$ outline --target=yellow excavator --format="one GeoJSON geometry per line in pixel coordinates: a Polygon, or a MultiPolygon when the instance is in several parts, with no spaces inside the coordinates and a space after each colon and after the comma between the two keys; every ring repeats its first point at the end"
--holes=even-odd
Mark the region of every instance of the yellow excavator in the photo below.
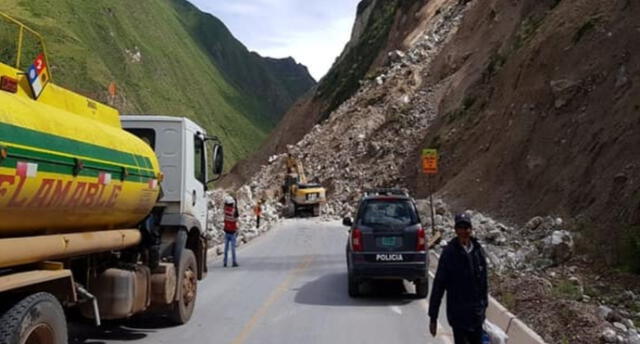
{"type": "Polygon", "coordinates": [[[309,183],[304,172],[303,164],[297,159],[289,155],[286,162],[287,173],[282,187],[283,193],[283,198],[285,206],[285,217],[295,217],[304,212],[310,211],[315,216],[320,216],[321,212],[321,207],[326,201],[326,189],[317,183],[309,183]]]}

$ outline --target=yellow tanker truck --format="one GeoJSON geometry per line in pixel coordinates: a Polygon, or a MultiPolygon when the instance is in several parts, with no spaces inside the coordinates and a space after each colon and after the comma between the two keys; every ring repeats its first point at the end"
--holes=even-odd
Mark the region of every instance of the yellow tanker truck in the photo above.
{"type": "Polygon", "coordinates": [[[168,317],[178,324],[186,323],[192,315],[197,293],[197,281],[207,273],[207,243],[205,237],[208,201],[206,194],[209,172],[218,175],[222,172],[222,147],[217,139],[208,137],[202,128],[186,118],[154,116],[120,116],[117,110],[53,84],[44,44],[38,33],[0,13],[0,20],[15,27],[13,54],[2,41],[0,72],[0,343],[67,343],[67,327],[64,308],[75,307],[85,316],[96,320],[126,318],[142,312],[151,312],[168,317]]]}

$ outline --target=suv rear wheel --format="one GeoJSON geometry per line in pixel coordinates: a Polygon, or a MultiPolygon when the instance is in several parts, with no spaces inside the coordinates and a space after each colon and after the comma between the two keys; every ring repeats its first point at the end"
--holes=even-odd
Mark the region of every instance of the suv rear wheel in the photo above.
{"type": "Polygon", "coordinates": [[[360,296],[359,289],[360,282],[352,275],[352,273],[349,273],[348,276],[348,290],[349,296],[354,298],[360,296]]]}
{"type": "Polygon", "coordinates": [[[416,296],[419,298],[426,298],[428,293],[428,280],[426,279],[421,279],[414,282],[416,290],[416,296]]]}

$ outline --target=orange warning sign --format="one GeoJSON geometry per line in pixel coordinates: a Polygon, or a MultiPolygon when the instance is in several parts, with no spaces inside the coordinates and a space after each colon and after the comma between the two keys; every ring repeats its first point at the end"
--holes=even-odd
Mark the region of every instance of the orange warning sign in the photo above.
{"type": "Polygon", "coordinates": [[[422,149],[422,165],[423,173],[428,174],[438,174],[438,157],[436,149],[422,149]]]}

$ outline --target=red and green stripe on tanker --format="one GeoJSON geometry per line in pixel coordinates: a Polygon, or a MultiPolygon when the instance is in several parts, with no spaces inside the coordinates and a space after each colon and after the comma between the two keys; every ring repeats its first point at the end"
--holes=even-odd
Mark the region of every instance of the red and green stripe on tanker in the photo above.
{"type": "Polygon", "coordinates": [[[146,157],[115,150],[100,146],[24,128],[0,122],[0,144],[8,151],[5,159],[0,158],[0,167],[16,168],[19,161],[38,163],[38,171],[62,174],[72,176],[93,177],[98,178],[101,172],[111,173],[113,180],[122,180],[132,182],[146,183],[158,177],[154,173],[150,160],[146,157]],[[77,162],[74,156],[82,162],[82,169],[76,170],[77,162]],[[12,143],[23,147],[16,147],[11,145],[12,143]],[[92,159],[105,161],[101,162],[86,159],[92,159]]]}

